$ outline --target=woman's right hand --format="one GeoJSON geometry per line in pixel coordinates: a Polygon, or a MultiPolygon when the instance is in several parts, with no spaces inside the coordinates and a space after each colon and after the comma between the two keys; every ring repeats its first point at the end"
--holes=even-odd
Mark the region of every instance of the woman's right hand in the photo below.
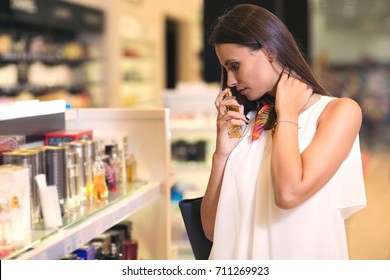
{"type": "Polygon", "coordinates": [[[215,155],[220,156],[228,156],[241,139],[242,138],[233,138],[229,136],[229,130],[233,125],[243,126],[247,125],[246,119],[244,113],[244,107],[238,103],[236,99],[224,99],[227,92],[227,88],[219,93],[215,101],[215,106],[218,112],[217,119],[217,138],[215,155]],[[232,105],[239,106],[239,112],[232,111],[227,110],[227,105],[232,105]]]}

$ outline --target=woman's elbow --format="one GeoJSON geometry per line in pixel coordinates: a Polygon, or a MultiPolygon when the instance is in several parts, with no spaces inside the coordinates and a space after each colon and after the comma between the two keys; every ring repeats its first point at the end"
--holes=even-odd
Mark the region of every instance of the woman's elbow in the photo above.
{"type": "Polygon", "coordinates": [[[214,223],[211,221],[209,216],[205,214],[205,209],[201,208],[201,224],[203,232],[206,238],[212,241],[214,232],[214,223]]]}
{"type": "Polygon", "coordinates": [[[296,207],[301,203],[299,199],[296,195],[286,192],[280,192],[275,194],[275,202],[276,206],[282,209],[288,210],[296,207]]]}
{"type": "Polygon", "coordinates": [[[202,224],[203,231],[206,238],[212,242],[213,240],[213,234],[214,236],[213,228],[204,224],[202,224]]]}

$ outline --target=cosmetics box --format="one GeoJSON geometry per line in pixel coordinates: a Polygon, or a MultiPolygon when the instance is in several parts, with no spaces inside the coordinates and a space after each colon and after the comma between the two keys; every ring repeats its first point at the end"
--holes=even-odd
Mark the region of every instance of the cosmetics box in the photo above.
{"type": "Polygon", "coordinates": [[[115,230],[124,232],[125,240],[131,240],[132,238],[131,234],[132,230],[132,222],[127,220],[124,220],[120,222],[111,227],[110,230],[115,230]]]}
{"type": "Polygon", "coordinates": [[[30,198],[30,168],[28,167],[16,165],[0,165],[0,205],[1,209],[0,218],[2,240],[5,240],[11,244],[16,245],[16,246],[22,244],[30,237],[32,225],[31,218],[31,211],[30,207],[31,203],[30,198]]]}
{"type": "Polygon", "coordinates": [[[104,255],[108,255],[110,251],[111,243],[111,236],[108,234],[103,233],[98,235],[89,242],[91,244],[97,242],[101,242],[102,244],[102,251],[104,255]]]}
{"type": "Polygon", "coordinates": [[[65,142],[71,142],[79,140],[89,140],[93,138],[93,131],[91,130],[61,130],[57,131],[51,132],[45,134],[45,145],[52,146],[58,146],[60,143],[65,142]]]}
{"type": "Polygon", "coordinates": [[[120,247],[122,243],[125,239],[125,233],[124,231],[116,230],[109,230],[104,233],[111,235],[111,244],[115,244],[119,247],[120,247]]]}
{"type": "Polygon", "coordinates": [[[0,135],[0,164],[2,164],[3,163],[2,158],[2,154],[5,152],[12,151],[22,147],[22,146],[26,144],[26,137],[23,135],[0,135]]]}
{"type": "Polygon", "coordinates": [[[95,258],[95,246],[91,244],[87,245],[84,245],[77,249],[72,253],[77,254],[80,260],[94,260],[95,258]]]}

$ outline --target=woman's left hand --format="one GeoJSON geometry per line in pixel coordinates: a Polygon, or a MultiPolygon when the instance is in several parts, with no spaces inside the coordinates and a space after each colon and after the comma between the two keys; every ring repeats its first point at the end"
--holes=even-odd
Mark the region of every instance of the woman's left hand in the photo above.
{"type": "Polygon", "coordinates": [[[284,71],[283,71],[277,86],[275,106],[276,111],[279,116],[291,116],[296,117],[303,110],[309,99],[313,93],[313,89],[304,82],[284,71]]]}

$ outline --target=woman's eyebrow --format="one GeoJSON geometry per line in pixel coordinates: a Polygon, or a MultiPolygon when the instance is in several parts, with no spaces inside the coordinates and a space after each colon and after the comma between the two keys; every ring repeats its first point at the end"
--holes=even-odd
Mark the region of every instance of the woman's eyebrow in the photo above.
{"type": "Polygon", "coordinates": [[[228,64],[232,62],[235,60],[231,59],[229,59],[225,61],[224,65],[226,66],[230,65],[228,64]]]}

